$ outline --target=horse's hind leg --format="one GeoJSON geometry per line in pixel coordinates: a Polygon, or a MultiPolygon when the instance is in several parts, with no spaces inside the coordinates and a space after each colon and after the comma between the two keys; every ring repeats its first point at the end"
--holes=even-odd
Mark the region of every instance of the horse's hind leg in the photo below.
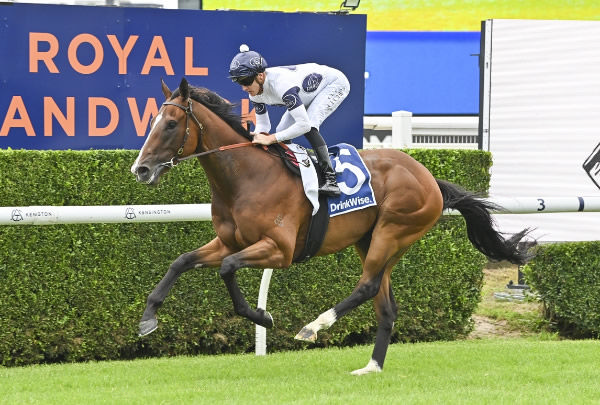
{"type": "MultiPolygon", "coordinates": [[[[322,314],[314,321],[305,326],[297,335],[296,339],[314,342],[320,329],[325,329],[332,325],[336,320],[369,299],[377,295],[393,267],[410,246],[424,234],[429,227],[417,226],[394,225],[387,223],[384,230],[379,225],[373,232],[373,236],[366,255],[363,261],[363,272],[359,281],[351,295],[331,309],[322,314]]],[[[363,369],[357,370],[355,374],[362,374],[374,371],[381,371],[391,332],[391,325],[395,319],[395,305],[390,300],[388,312],[392,315],[386,315],[385,321],[380,323],[378,331],[378,342],[376,352],[369,365],[363,369]]],[[[357,246],[359,253],[365,247],[357,246]]],[[[383,306],[379,309],[383,310],[383,306]]]]}
{"type": "Polygon", "coordinates": [[[397,313],[398,309],[393,294],[390,277],[391,275],[391,269],[387,270],[382,281],[379,292],[374,299],[375,308],[378,324],[375,344],[371,359],[364,368],[353,371],[351,374],[356,375],[361,375],[373,372],[378,372],[382,370],[387,351],[390,341],[394,323],[397,318],[397,313]]]}
{"type": "MultiPolygon", "coordinates": [[[[303,327],[299,333],[295,337],[295,339],[310,342],[315,342],[317,338],[317,334],[319,330],[329,328],[337,319],[339,317],[334,308],[332,308],[327,311],[319,315],[319,317],[312,322],[303,327]]],[[[371,241],[371,234],[369,233],[362,238],[355,246],[355,248],[361,260],[364,269],[366,255],[371,241]]]]}
{"type": "Polygon", "coordinates": [[[387,272],[391,272],[391,270],[406,249],[399,247],[392,241],[388,241],[380,244],[386,248],[382,250],[376,248],[372,249],[373,242],[368,238],[358,243],[355,247],[363,263],[363,272],[357,285],[350,296],[332,308],[322,314],[315,320],[307,325],[296,335],[295,339],[311,342],[316,341],[318,331],[329,328],[339,318],[377,294],[387,268],[387,272]],[[378,251],[377,255],[372,252],[378,251]]]}

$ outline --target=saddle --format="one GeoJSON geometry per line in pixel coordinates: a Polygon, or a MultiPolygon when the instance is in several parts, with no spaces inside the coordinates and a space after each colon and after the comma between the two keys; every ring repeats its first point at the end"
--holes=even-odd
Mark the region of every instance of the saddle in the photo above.
{"type": "MultiPolygon", "coordinates": [[[[306,149],[307,154],[306,158],[299,161],[298,160],[292,150],[284,143],[276,143],[268,146],[269,153],[276,155],[280,157],[287,168],[295,175],[299,177],[301,176],[300,167],[300,163],[306,166],[310,166],[309,165],[308,159],[310,159],[315,167],[317,167],[317,159],[315,154],[312,150],[306,149]]],[[[317,175],[319,179],[319,184],[321,183],[322,179],[321,180],[322,175],[317,169],[317,175]]]]}
{"type": "MultiPolygon", "coordinates": [[[[311,216],[305,245],[302,251],[294,257],[293,262],[298,263],[305,262],[314,256],[320,248],[323,242],[328,226],[329,221],[328,198],[324,194],[319,194],[319,208],[316,214],[311,216]]],[[[269,153],[279,156],[282,160],[285,166],[295,175],[299,177],[301,176],[299,165],[303,164],[307,166],[310,164],[307,158],[311,160],[315,168],[318,167],[316,156],[312,150],[307,150],[307,155],[305,159],[298,160],[293,152],[284,144],[275,144],[269,145],[268,150],[269,153]]],[[[316,170],[319,181],[319,187],[324,183],[320,170],[316,170]]]]}

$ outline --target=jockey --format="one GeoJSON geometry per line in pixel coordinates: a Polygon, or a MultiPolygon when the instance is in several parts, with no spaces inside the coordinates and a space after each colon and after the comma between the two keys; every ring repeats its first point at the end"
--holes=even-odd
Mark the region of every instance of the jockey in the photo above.
{"type": "Polygon", "coordinates": [[[267,62],[259,53],[249,50],[248,45],[242,45],[238,54],[232,60],[229,71],[231,79],[242,86],[242,90],[246,91],[255,108],[256,124],[253,143],[268,145],[289,140],[304,135],[308,140],[316,154],[323,177],[325,181],[319,191],[328,196],[339,196],[340,192],[325,141],[319,132],[320,125],[341,103],[351,90],[349,82],[343,73],[330,67],[313,63],[267,68],[267,62]],[[280,121],[274,134],[269,134],[271,127],[266,105],[284,105],[287,109],[280,121]]]}

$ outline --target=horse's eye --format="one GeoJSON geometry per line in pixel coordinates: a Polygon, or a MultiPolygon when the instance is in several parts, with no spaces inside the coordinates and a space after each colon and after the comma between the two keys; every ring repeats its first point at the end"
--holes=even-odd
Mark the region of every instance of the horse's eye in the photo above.
{"type": "Polygon", "coordinates": [[[177,121],[174,120],[170,120],[167,124],[167,129],[174,129],[177,125],[177,121]]]}

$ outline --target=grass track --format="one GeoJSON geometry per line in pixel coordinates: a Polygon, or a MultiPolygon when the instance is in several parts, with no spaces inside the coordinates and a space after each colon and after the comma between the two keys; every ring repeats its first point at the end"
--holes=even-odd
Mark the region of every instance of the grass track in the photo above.
{"type": "MultiPolygon", "coordinates": [[[[480,31],[482,19],[545,19],[576,20],[600,20],[600,3],[596,0],[501,0],[413,0],[409,1],[393,0],[363,0],[354,14],[367,14],[367,29],[371,31],[480,31]]],[[[205,10],[223,9],[285,11],[289,12],[298,11],[318,11],[322,12],[338,10],[342,0],[298,0],[291,2],[285,2],[274,0],[203,0],[203,6],[205,10]]]]}
{"type": "Polygon", "coordinates": [[[377,403],[428,404],[440,403],[505,404],[600,403],[600,341],[542,341],[530,339],[488,339],[483,340],[390,345],[384,373],[357,377],[349,375],[349,371],[366,365],[372,346],[350,348],[278,353],[262,357],[251,355],[230,355],[152,359],[127,362],[107,362],[37,366],[20,368],[0,368],[0,403],[13,404],[93,404],[100,403],[123,404],[221,404],[373,404],[377,403]]]}

